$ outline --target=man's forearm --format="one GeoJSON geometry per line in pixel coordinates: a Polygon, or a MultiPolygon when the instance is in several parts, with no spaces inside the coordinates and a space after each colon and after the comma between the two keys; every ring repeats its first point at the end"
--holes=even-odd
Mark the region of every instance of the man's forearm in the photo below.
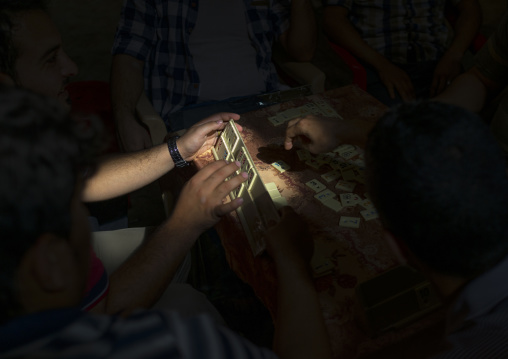
{"type": "Polygon", "coordinates": [[[479,112],[485,104],[488,93],[487,87],[482,82],[475,73],[475,68],[472,68],[471,70],[457,77],[447,89],[439,95],[433,98],[435,100],[462,107],[474,112],[479,112]]]}
{"type": "Polygon", "coordinates": [[[179,266],[200,234],[192,228],[182,228],[177,221],[169,219],[150,237],[114,272],[110,276],[110,286],[108,295],[105,301],[104,311],[111,314],[118,313],[128,314],[133,310],[139,308],[148,308],[154,305],[170,283],[179,266]]]}
{"type": "Polygon", "coordinates": [[[295,268],[291,266],[277,265],[278,287],[278,299],[277,316],[275,324],[274,351],[282,358],[301,359],[313,358],[320,359],[331,358],[330,338],[325,326],[322,312],[310,273],[307,268],[295,268]]]}
{"type": "Polygon", "coordinates": [[[316,49],[317,33],[317,29],[314,12],[311,1],[309,0],[292,0],[290,14],[290,26],[287,32],[281,36],[281,41],[287,52],[291,57],[298,61],[310,61],[313,57],[316,49]]]}
{"type": "Polygon", "coordinates": [[[144,89],[143,71],[144,63],[128,55],[118,54],[113,57],[111,76],[111,94],[113,111],[116,121],[136,121],[135,116],[136,107],[140,97],[144,89]]]}
{"type": "Polygon", "coordinates": [[[463,0],[457,5],[459,14],[454,25],[454,36],[452,42],[446,52],[461,58],[469,47],[479,30],[480,24],[481,26],[482,16],[481,8],[476,0],[463,0]]]}
{"type": "Polygon", "coordinates": [[[92,176],[86,181],[82,199],[86,202],[91,202],[109,199],[129,193],[142,187],[156,180],[175,167],[166,144],[162,144],[148,149],[133,153],[112,155],[100,159],[96,169],[92,176]]]}
{"type": "Polygon", "coordinates": [[[356,57],[369,64],[378,70],[390,62],[382,55],[365,42],[357,30],[351,23],[347,17],[348,10],[340,6],[327,6],[324,10],[324,29],[329,39],[333,42],[343,47],[350,52],[356,57]]]}

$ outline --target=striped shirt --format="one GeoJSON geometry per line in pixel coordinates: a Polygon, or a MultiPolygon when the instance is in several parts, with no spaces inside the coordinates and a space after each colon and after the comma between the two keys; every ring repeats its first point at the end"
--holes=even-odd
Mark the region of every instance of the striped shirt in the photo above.
{"type": "Polygon", "coordinates": [[[504,261],[488,272],[476,278],[466,285],[458,297],[453,308],[448,317],[448,335],[446,341],[449,348],[432,358],[441,359],[494,358],[508,358],[508,257],[504,261]]]}
{"type": "Polygon", "coordinates": [[[88,358],[140,358],[147,359],[151,358],[222,359],[238,359],[247,358],[256,359],[277,358],[270,350],[258,347],[226,328],[217,325],[208,317],[203,315],[184,319],[177,313],[157,311],[140,311],[127,318],[94,315],[74,309],[61,309],[62,310],[49,311],[18,318],[0,327],[0,358],[7,358],[88,358]]]}
{"type": "MultiPolygon", "coordinates": [[[[190,35],[196,25],[199,0],[126,0],[123,8],[119,25],[115,36],[112,53],[130,55],[144,62],[145,90],[155,109],[167,124],[170,113],[197,102],[200,88],[200,80],[195,68],[189,48],[190,35]]],[[[275,68],[271,61],[273,44],[283,32],[289,29],[289,16],[290,0],[244,0],[248,35],[256,52],[256,64],[260,74],[265,80],[266,92],[278,90],[279,82],[275,68]]]]}
{"type": "MultiPolygon", "coordinates": [[[[445,53],[449,36],[449,32],[445,19],[445,8],[446,0],[334,0],[323,0],[325,5],[345,7],[348,11],[348,18],[368,45],[394,63],[403,64],[438,60],[445,53]]],[[[452,3],[456,4],[461,0],[453,0],[452,3]]]]}

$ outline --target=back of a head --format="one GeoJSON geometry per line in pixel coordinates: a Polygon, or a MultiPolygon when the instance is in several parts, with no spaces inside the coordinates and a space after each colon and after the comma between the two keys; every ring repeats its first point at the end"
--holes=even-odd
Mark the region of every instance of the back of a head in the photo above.
{"type": "Polygon", "coordinates": [[[394,109],[381,118],[369,136],[366,151],[369,191],[385,226],[415,254],[420,260],[439,272],[466,278],[477,276],[494,266],[508,254],[508,181],[505,158],[488,128],[477,115],[460,108],[436,102],[429,101],[402,105],[394,109]]]}
{"type": "Polygon", "coordinates": [[[47,0],[0,0],[0,73],[4,73],[16,80],[15,62],[18,55],[12,39],[12,35],[15,27],[16,21],[15,17],[26,12],[34,10],[47,10],[47,0]]]}
{"type": "Polygon", "coordinates": [[[97,128],[88,122],[70,118],[68,111],[55,100],[46,98],[14,87],[0,87],[0,294],[0,323],[15,315],[18,310],[13,278],[20,260],[25,252],[42,233],[50,233],[65,236],[70,228],[70,205],[77,181],[82,174],[83,168],[91,163],[97,128]]]}

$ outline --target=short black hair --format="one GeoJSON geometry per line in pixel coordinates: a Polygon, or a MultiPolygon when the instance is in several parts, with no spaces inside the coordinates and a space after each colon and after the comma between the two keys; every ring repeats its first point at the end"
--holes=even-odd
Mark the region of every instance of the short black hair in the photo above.
{"type": "Polygon", "coordinates": [[[17,79],[15,64],[18,56],[18,52],[13,42],[13,36],[16,22],[14,17],[29,11],[38,10],[47,11],[47,0],[0,0],[0,72],[4,73],[10,76],[15,80],[17,79]]]}
{"type": "Polygon", "coordinates": [[[366,149],[366,167],[369,192],[385,227],[406,244],[411,251],[422,261],[439,272],[466,278],[474,277],[490,269],[503,259],[508,254],[508,181],[505,158],[488,127],[478,116],[464,109],[433,101],[404,104],[389,111],[379,120],[369,136],[366,149]]]}
{"type": "Polygon", "coordinates": [[[76,184],[87,168],[93,169],[93,161],[95,157],[98,126],[93,119],[71,118],[67,109],[56,100],[37,95],[15,87],[0,87],[0,308],[0,323],[11,318],[20,312],[14,278],[19,262],[26,251],[42,233],[52,233],[66,237],[70,229],[70,204],[76,189],[76,184]]]}

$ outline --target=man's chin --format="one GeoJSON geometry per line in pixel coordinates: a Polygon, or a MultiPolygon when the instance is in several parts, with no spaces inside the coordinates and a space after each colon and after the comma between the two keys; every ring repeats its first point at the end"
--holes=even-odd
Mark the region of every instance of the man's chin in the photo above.
{"type": "Polygon", "coordinates": [[[57,97],[59,101],[63,103],[65,105],[69,107],[71,106],[71,100],[69,95],[67,91],[62,91],[64,92],[59,93],[57,97]]]}

